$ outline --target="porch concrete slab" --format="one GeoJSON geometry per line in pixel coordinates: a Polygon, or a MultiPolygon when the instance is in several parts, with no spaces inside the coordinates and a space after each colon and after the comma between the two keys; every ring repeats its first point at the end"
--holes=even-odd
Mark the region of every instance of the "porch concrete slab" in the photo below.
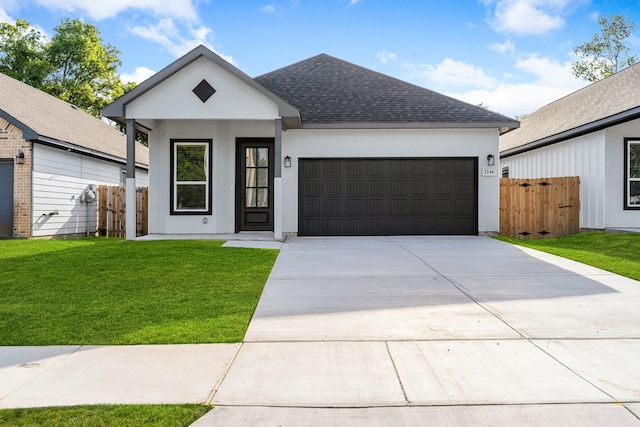
{"type": "Polygon", "coordinates": [[[640,402],[640,339],[619,339],[617,340],[568,340],[534,341],[540,348],[571,369],[620,402],[640,402]]]}
{"type": "Polygon", "coordinates": [[[406,426],[476,426],[480,427],[497,426],[520,426],[541,427],[564,426],[586,427],[617,426],[638,426],[640,421],[622,405],[612,404],[564,404],[560,405],[484,406],[405,407],[369,408],[286,408],[257,406],[243,407],[214,407],[209,413],[191,426],[198,427],[219,426],[240,427],[249,426],[262,427],[281,426],[285,427],[326,426],[373,427],[406,426]]]}
{"type": "Polygon", "coordinates": [[[6,346],[0,348],[0,407],[2,407],[4,399],[9,395],[30,382],[68,357],[80,348],[79,346],[6,346]]]}
{"type": "Polygon", "coordinates": [[[495,404],[529,404],[614,402],[612,398],[580,377],[526,340],[503,341],[481,341],[389,342],[389,349],[408,399],[412,405],[472,405],[495,404]]]}
{"type": "Polygon", "coordinates": [[[137,237],[136,240],[227,240],[250,241],[275,241],[273,232],[242,232],[238,233],[193,233],[171,234],[153,234],[137,237]]]}
{"type": "Polygon", "coordinates": [[[214,344],[210,345],[163,345],[83,347],[54,363],[10,393],[0,401],[0,407],[8,408],[15,407],[63,406],[72,405],[122,403],[132,404],[145,403],[206,403],[222,378],[237,351],[239,344],[214,344]]]}
{"type": "Polygon", "coordinates": [[[321,342],[317,343],[301,342],[283,343],[245,343],[211,402],[215,405],[284,406],[307,407],[349,407],[402,406],[406,403],[385,343],[381,342],[321,342]]]}
{"type": "Polygon", "coordinates": [[[252,240],[228,240],[221,246],[226,247],[254,248],[265,249],[280,249],[282,246],[282,242],[276,241],[252,240]]]}
{"type": "Polygon", "coordinates": [[[422,277],[387,277],[315,279],[286,280],[270,279],[265,288],[244,340],[254,342],[260,341],[385,340],[482,338],[515,338],[519,335],[498,319],[476,304],[444,278],[426,275],[422,277]]]}
{"type": "Polygon", "coordinates": [[[564,275],[514,276],[480,276],[476,277],[464,276],[450,276],[451,280],[491,312],[528,338],[640,338],[640,283],[632,280],[613,275],[602,275],[584,276],[573,273],[564,275]]]}

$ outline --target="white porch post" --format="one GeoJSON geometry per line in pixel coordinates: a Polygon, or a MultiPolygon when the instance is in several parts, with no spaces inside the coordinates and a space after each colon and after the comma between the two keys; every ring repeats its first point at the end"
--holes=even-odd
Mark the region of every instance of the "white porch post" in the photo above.
{"type": "Polygon", "coordinates": [[[281,175],[282,171],[282,128],[281,119],[275,119],[275,152],[274,189],[273,187],[274,195],[274,240],[283,240],[282,219],[282,179],[281,175]]]}
{"type": "Polygon", "coordinates": [[[127,119],[126,124],[127,149],[126,182],[126,213],[125,217],[126,221],[126,228],[125,232],[126,240],[135,240],[136,236],[136,189],[135,166],[135,120],[131,119],[127,119]]]}

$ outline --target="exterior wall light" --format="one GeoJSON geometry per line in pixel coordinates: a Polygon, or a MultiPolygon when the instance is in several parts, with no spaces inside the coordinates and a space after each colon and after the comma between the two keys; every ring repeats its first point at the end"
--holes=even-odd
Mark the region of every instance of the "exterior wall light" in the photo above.
{"type": "Polygon", "coordinates": [[[286,156],[284,159],[284,167],[286,168],[290,168],[291,166],[291,158],[290,156],[286,156]]]}
{"type": "Polygon", "coordinates": [[[25,155],[22,149],[19,149],[17,154],[15,158],[15,163],[18,164],[24,164],[25,159],[25,155]]]}
{"type": "Polygon", "coordinates": [[[488,156],[487,154],[487,165],[490,166],[494,166],[495,164],[495,156],[493,154],[489,154],[488,156]]]}

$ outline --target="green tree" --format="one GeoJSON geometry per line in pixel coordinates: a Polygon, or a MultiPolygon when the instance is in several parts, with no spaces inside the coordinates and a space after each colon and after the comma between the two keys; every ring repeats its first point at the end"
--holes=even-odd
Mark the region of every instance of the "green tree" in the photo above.
{"type": "Polygon", "coordinates": [[[5,23],[0,23],[0,72],[32,86],[40,88],[48,74],[52,71],[52,67],[45,57],[45,50],[44,37],[39,31],[34,28],[25,20],[18,19],[15,24],[5,23]]]}
{"type": "Polygon", "coordinates": [[[124,94],[124,86],[117,73],[117,69],[121,64],[119,57],[120,51],[110,44],[104,44],[96,27],[88,23],[84,23],[78,19],[65,19],[55,29],[55,34],[46,46],[46,56],[54,71],[49,74],[43,88],[47,92],[73,104],[96,116],[100,116],[100,110],[112,100],[124,94]]]}
{"type": "Polygon", "coordinates": [[[597,19],[602,32],[594,34],[591,40],[574,48],[573,52],[582,59],[572,63],[572,71],[575,77],[591,82],[595,82],[635,63],[638,59],[637,55],[629,55],[630,49],[624,43],[637,27],[634,23],[626,20],[624,15],[615,14],[608,17],[602,16],[597,19]]]}

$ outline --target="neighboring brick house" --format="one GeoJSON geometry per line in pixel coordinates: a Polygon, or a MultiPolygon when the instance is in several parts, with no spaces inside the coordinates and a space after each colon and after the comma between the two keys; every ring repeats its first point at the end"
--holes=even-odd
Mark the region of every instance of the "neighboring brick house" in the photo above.
{"type": "MultiPolygon", "coordinates": [[[[89,185],[122,185],[126,159],[126,139],[123,134],[102,121],[70,104],[0,73],[0,191],[0,238],[23,238],[53,236],[64,237],[83,235],[88,231],[96,232],[96,202],[88,205],[81,201],[81,195],[89,185]]],[[[148,149],[138,143],[136,149],[139,185],[147,186],[148,149]]]]}

